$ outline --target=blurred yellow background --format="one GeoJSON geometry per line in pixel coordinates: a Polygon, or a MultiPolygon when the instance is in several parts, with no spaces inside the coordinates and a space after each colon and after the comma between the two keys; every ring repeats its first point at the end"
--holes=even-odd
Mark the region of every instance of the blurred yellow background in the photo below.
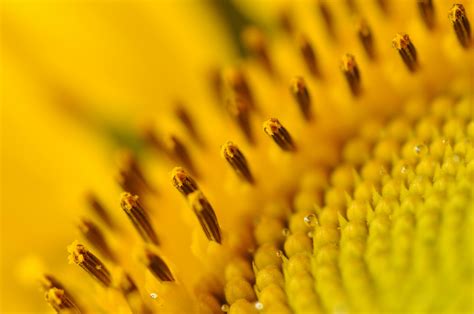
{"type": "Polygon", "coordinates": [[[1,1],[1,157],[1,303],[0,312],[31,312],[49,308],[35,285],[30,285],[36,269],[59,270],[67,266],[65,248],[76,234],[73,218],[86,209],[83,200],[84,192],[91,189],[105,195],[113,186],[114,165],[111,154],[113,145],[127,140],[127,130],[160,116],[177,96],[184,94],[191,100],[198,99],[207,87],[202,79],[209,67],[223,63],[233,56],[232,45],[223,34],[226,30],[210,1],[12,1],[1,1]]]}

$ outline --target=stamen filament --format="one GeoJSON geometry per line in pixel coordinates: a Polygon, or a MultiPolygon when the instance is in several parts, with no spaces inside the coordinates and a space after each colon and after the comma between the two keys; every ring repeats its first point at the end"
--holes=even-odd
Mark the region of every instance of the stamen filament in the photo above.
{"type": "Polygon", "coordinates": [[[68,248],[68,252],[70,253],[68,258],[70,263],[74,263],[78,265],[91,275],[95,279],[106,287],[110,287],[112,282],[111,275],[109,271],[103,263],[93,254],[84,247],[84,245],[80,244],[75,240],[68,248]]]}
{"type": "Polygon", "coordinates": [[[221,231],[218,222],[217,218],[213,209],[209,202],[202,192],[198,190],[190,194],[188,197],[189,202],[195,213],[200,223],[202,228],[206,235],[209,240],[214,241],[220,244],[221,242],[221,231]]]}
{"type": "Polygon", "coordinates": [[[221,153],[222,157],[227,160],[227,161],[237,174],[240,177],[244,180],[250,183],[255,182],[248,166],[247,160],[243,154],[240,150],[236,145],[229,141],[222,146],[221,153]]]}
{"type": "Polygon", "coordinates": [[[159,244],[158,238],[154,229],[151,224],[151,221],[148,215],[141,205],[138,200],[139,199],[137,195],[133,195],[127,192],[122,194],[120,203],[122,208],[125,212],[140,235],[144,241],[148,243],[159,244]]]}
{"type": "Polygon", "coordinates": [[[129,191],[134,194],[140,194],[145,190],[150,191],[154,191],[152,187],[149,184],[140,168],[139,164],[135,158],[132,154],[125,154],[123,164],[119,172],[117,180],[120,186],[123,190],[129,191]]]}

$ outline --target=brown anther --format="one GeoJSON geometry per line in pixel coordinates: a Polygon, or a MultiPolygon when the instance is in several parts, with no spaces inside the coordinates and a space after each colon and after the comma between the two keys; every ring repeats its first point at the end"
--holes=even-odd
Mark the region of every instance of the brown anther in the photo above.
{"type": "Polygon", "coordinates": [[[167,152],[172,159],[175,159],[176,162],[184,165],[193,175],[197,175],[197,172],[195,168],[194,164],[186,147],[180,139],[173,135],[169,135],[165,137],[164,142],[167,152]]]}
{"type": "Polygon", "coordinates": [[[103,223],[113,230],[117,227],[116,225],[107,211],[96,195],[93,193],[88,193],[86,196],[86,200],[92,210],[103,223]]]}
{"type": "Polygon", "coordinates": [[[253,26],[245,28],[242,34],[243,43],[249,51],[251,53],[255,56],[269,74],[272,75],[274,74],[274,68],[268,52],[267,45],[264,35],[261,30],[253,26]]]}
{"type": "Polygon", "coordinates": [[[198,190],[188,195],[188,200],[195,213],[206,236],[210,241],[214,241],[220,244],[221,242],[221,232],[216,215],[212,207],[207,199],[201,191],[198,190]]]}
{"type": "Polygon", "coordinates": [[[125,212],[136,229],[144,241],[148,243],[159,244],[158,238],[154,229],[152,226],[151,221],[147,213],[143,208],[139,201],[139,197],[127,192],[121,194],[121,199],[120,203],[121,207],[125,212]]]}
{"type": "Polygon", "coordinates": [[[82,268],[94,278],[106,287],[110,287],[112,282],[110,273],[104,264],[93,254],[84,247],[84,245],[80,244],[76,241],[68,247],[69,257],[69,263],[74,263],[78,265],[82,268]]]}
{"type": "Polygon", "coordinates": [[[78,229],[86,240],[98,251],[105,257],[112,261],[116,262],[117,258],[109,246],[104,235],[101,230],[99,226],[98,226],[90,220],[82,217],[78,225],[78,229]]]}
{"type": "Polygon", "coordinates": [[[310,95],[305,82],[302,77],[296,77],[291,80],[290,86],[290,91],[298,105],[303,116],[306,120],[310,120],[311,116],[311,111],[310,113],[311,105],[311,100],[310,95]]]}
{"type": "Polygon", "coordinates": [[[357,26],[357,32],[359,40],[363,47],[365,52],[369,59],[374,60],[376,59],[373,40],[372,32],[370,28],[365,19],[361,19],[357,26]]]}
{"type": "Polygon", "coordinates": [[[433,29],[435,25],[435,14],[434,10],[433,1],[431,0],[417,0],[418,9],[421,17],[424,23],[428,29],[433,29]]]}
{"type": "Polygon", "coordinates": [[[171,271],[163,259],[154,253],[149,250],[145,250],[145,263],[147,267],[156,278],[160,281],[175,281],[175,280],[171,272],[171,271]]]}
{"type": "Polygon", "coordinates": [[[171,178],[173,186],[186,197],[187,196],[191,193],[197,190],[198,188],[197,184],[192,177],[188,175],[186,171],[181,167],[176,167],[172,170],[171,174],[171,178]]]}
{"type": "Polygon", "coordinates": [[[236,122],[239,127],[243,133],[245,137],[250,144],[254,144],[254,136],[252,132],[250,117],[250,109],[247,101],[236,95],[233,95],[233,97],[227,101],[227,109],[230,115],[236,122]]]}
{"type": "Polygon", "coordinates": [[[249,108],[254,109],[255,105],[253,95],[249,85],[248,80],[245,74],[241,69],[237,68],[228,68],[224,73],[225,82],[229,88],[231,93],[236,97],[244,101],[248,104],[249,108]]]}
{"type": "Polygon", "coordinates": [[[208,74],[208,78],[210,89],[213,95],[215,100],[218,105],[222,105],[223,97],[223,82],[221,72],[218,68],[214,67],[209,70],[208,74]]]}
{"type": "Polygon", "coordinates": [[[384,14],[388,14],[389,12],[389,7],[388,0],[376,0],[379,7],[384,14]]]}
{"type": "Polygon", "coordinates": [[[345,1],[348,9],[350,13],[356,13],[358,12],[358,8],[356,3],[355,0],[347,0],[345,1]]]}
{"type": "Polygon", "coordinates": [[[53,287],[64,290],[64,286],[53,276],[49,274],[43,274],[39,281],[42,289],[46,291],[49,289],[53,288],[53,287]]]}
{"type": "Polygon", "coordinates": [[[178,103],[175,109],[175,113],[180,122],[182,123],[193,140],[195,140],[199,145],[203,145],[203,141],[198,132],[195,123],[187,109],[186,109],[184,105],[178,103]]]}
{"type": "Polygon", "coordinates": [[[158,138],[154,131],[152,126],[147,126],[143,128],[142,132],[142,136],[144,140],[150,148],[152,148],[159,152],[163,152],[165,150],[163,142],[158,138]]]}
{"type": "Polygon", "coordinates": [[[238,147],[233,143],[229,141],[221,147],[221,154],[223,158],[227,160],[227,161],[234,170],[239,177],[246,181],[250,183],[254,183],[254,179],[249,168],[247,161],[245,157],[238,147]]]}
{"type": "Polygon", "coordinates": [[[135,194],[140,194],[145,191],[149,191],[154,192],[154,190],[149,183],[143,174],[137,161],[133,155],[129,152],[125,152],[122,159],[121,166],[117,179],[120,186],[123,190],[129,191],[135,194]]]}
{"type": "Polygon", "coordinates": [[[80,309],[77,306],[67,293],[66,293],[64,289],[59,288],[55,287],[52,287],[45,292],[45,299],[57,313],[81,313],[80,309]]]}
{"type": "Polygon", "coordinates": [[[334,23],[333,17],[329,8],[325,0],[319,0],[318,3],[318,8],[320,12],[322,18],[328,32],[332,38],[334,38],[336,34],[335,32],[334,23]]]}
{"type": "Polygon", "coordinates": [[[341,70],[345,77],[352,94],[357,97],[361,92],[361,81],[359,69],[357,64],[353,55],[349,54],[345,54],[342,58],[341,66],[341,70]]]}
{"type": "Polygon", "coordinates": [[[296,148],[291,137],[289,133],[283,126],[279,121],[279,120],[275,118],[271,118],[263,123],[263,128],[266,134],[269,135],[280,148],[285,151],[292,151],[296,150],[296,148]]]}
{"type": "Polygon", "coordinates": [[[464,48],[468,48],[471,44],[471,30],[469,20],[468,20],[464,6],[461,4],[454,4],[450,10],[449,17],[452,23],[455,32],[459,42],[464,48]]]}
{"type": "Polygon", "coordinates": [[[309,40],[306,36],[302,34],[298,36],[297,41],[298,46],[306,66],[308,70],[312,75],[316,77],[320,76],[320,71],[317,62],[314,50],[309,40]]]}
{"type": "Polygon", "coordinates": [[[289,34],[292,34],[294,29],[292,20],[289,9],[287,8],[281,10],[278,16],[278,20],[279,24],[284,31],[289,34]]]}
{"type": "Polygon", "coordinates": [[[410,72],[414,72],[419,68],[417,57],[417,53],[415,47],[407,34],[397,34],[392,42],[393,47],[397,49],[403,61],[409,70],[410,72]]]}

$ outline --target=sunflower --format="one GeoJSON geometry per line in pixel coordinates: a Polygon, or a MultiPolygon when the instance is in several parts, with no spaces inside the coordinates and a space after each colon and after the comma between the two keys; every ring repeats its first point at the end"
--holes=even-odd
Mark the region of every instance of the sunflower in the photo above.
{"type": "Polygon", "coordinates": [[[102,313],[435,313],[473,312],[474,192],[474,123],[472,119],[472,38],[469,17],[472,2],[363,0],[243,1],[101,2],[6,3],[2,12],[7,74],[5,115],[6,163],[4,198],[11,241],[2,241],[3,272],[2,289],[9,299],[3,311],[43,311],[47,306],[59,313],[97,312],[102,313]],[[19,290],[26,286],[33,291],[27,302],[19,290]]]}

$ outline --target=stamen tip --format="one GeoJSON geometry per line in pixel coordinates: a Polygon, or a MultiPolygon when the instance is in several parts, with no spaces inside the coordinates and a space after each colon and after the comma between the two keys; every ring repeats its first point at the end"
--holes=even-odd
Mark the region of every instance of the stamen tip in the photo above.
{"type": "Polygon", "coordinates": [[[392,41],[392,45],[399,53],[403,61],[409,70],[409,71],[414,72],[418,69],[417,53],[415,47],[407,34],[398,33],[392,41]]]}
{"type": "Polygon", "coordinates": [[[84,260],[85,247],[76,240],[75,239],[67,248],[67,250],[69,254],[68,258],[69,264],[81,264],[84,260]]]}
{"type": "Polygon", "coordinates": [[[301,77],[297,76],[292,79],[290,83],[290,90],[295,100],[298,104],[301,112],[303,116],[306,120],[309,120],[311,115],[310,110],[311,101],[310,96],[305,80],[301,77]]]}
{"type": "Polygon", "coordinates": [[[351,91],[354,96],[358,96],[361,91],[361,81],[359,69],[354,56],[351,54],[344,54],[341,60],[341,70],[345,77],[351,91]]]}
{"type": "Polygon", "coordinates": [[[454,4],[450,10],[448,16],[452,23],[455,32],[459,42],[464,48],[468,48],[471,44],[471,29],[469,21],[467,17],[465,9],[462,4],[454,4]]]}
{"type": "Polygon", "coordinates": [[[194,191],[198,189],[196,182],[187,173],[182,167],[175,167],[171,172],[171,179],[173,186],[185,196],[186,196],[194,191]]]}
{"type": "Polygon", "coordinates": [[[392,46],[397,49],[399,50],[407,48],[410,43],[410,39],[408,35],[407,34],[397,33],[395,37],[393,38],[392,42],[392,46]]]}
{"type": "Polygon", "coordinates": [[[263,129],[267,135],[269,135],[282,150],[286,151],[290,151],[295,150],[295,146],[291,137],[287,130],[283,126],[277,118],[271,118],[263,123],[263,129]]]}
{"type": "Polygon", "coordinates": [[[120,202],[122,209],[128,212],[134,207],[138,205],[138,199],[139,199],[138,195],[132,195],[131,193],[127,192],[123,192],[120,197],[121,201],[120,202]]]}

